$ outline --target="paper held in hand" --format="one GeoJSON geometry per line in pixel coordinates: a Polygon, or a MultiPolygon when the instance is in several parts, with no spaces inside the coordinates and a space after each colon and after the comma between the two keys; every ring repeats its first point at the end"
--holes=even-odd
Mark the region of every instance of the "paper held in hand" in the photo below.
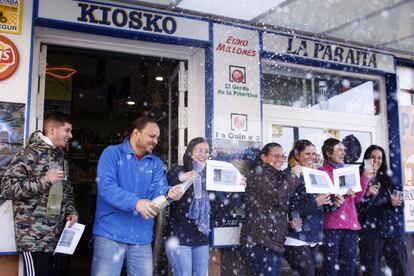
{"type": "Polygon", "coordinates": [[[346,194],[349,189],[351,189],[356,193],[362,190],[360,181],[359,166],[353,166],[346,167],[333,170],[333,176],[334,180],[333,182],[327,173],[323,171],[307,168],[303,167],[303,174],[307,193],[320,194],[337,194],[342,195],[346,194]]]}
{"type": "Polygon", "coordinates": [[[228,162],[212,160],[207,160],[206,171],[206,189],[212,191],[237,192],[245,192],[245,186],[240,184],[241,179],[242,175],[235,166],[228,162]]]}
{"type": "Polygon", "coordinates": [[[53,254],[58,253],[68,254],[72,255],[74,252],[83,233],[85,226],[85,225],[77,223],[72,226],[73,227],[68,228],[69,222],[67,222],[60,237],[56,248],[53,254]]]}

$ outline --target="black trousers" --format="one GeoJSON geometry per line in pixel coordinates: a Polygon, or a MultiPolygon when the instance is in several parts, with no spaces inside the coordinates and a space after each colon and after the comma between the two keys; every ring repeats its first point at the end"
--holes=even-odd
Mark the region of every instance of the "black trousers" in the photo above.
{"type": "Polygon", "coordinates": [[[307,246],[289,246],[285,245],[285,251],[284,256],[293,270],[298,272],[302,276],[315,276],[316,270],[321,264],[322,260],[322,256],[319,250],[319,246],[317,245],[313,247],[307,246]]]}
{"type": "Polygon", "coordinates": [[[392,271],[392,275],[404,276],[408,276],[407,265],[407,255],[404,236],[396,236],[398,237],[386,238],[361,237],[359,242],[360,256],[361,270],[363,275],[381,275],[381,261],[383,256],[385,257],[385,261],[392,271]]]}
{"type": "Polygon", "coordinates": [[[25,276],[46,276],[50,275],[57,276],[62,276],[69,275],[69,256],[67,255],[56,253],[58,254],[52,255],[52,253],[40,252],[21,252],[23,260],[25,276]]]}

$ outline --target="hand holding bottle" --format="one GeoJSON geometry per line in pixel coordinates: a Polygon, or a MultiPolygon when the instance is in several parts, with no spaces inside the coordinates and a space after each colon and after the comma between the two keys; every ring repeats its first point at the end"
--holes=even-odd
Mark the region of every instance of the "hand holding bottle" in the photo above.
{"type": "Polygon", "coordinates": [[[135,208],[141,215],[144,219],[148,219],[153,218],[157,215],[159,211],[159,207],[153,202],[147,199],[141,199],[137,201],[135,208]]]}
{"type": "Polygon", "coordinates": [[[180,199],[182,197],[183,193],[183,192],[180,185],[175,185],[170,188],[167,193],[167,199],[171,199],[176,201],[180,199]]]}
{"type": "Polygon", "coordinates": [[[49,166],[49,168],[45,175],[46,175],[51,183],[54,184],[58,183],[64,180],[65,178],[63,167],[57,162],[50,162],[48,168],[49,166]]]}

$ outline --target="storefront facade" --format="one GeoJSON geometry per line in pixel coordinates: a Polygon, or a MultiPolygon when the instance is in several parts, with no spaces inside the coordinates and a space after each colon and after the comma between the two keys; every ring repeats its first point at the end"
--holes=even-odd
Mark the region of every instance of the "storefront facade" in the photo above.
{"type": "MultiPolygon", "coordinates": [[[[287,153],[296,139],[310,139],[319,148],[327,137],[335,137],[349,144],[348,163],[361,163],[364,150],[371,144],[382,145],[389,154],[396,183],[402,183],[400,125],[396,63],[393,55],[359,47],[266,30],[229,22],[221,23],[211,19],[157,10],[110,1],[69,1],[35,0],[34,3],[18,1],[22,17],[19,30],[0,34],[13,42],[19,53],[19,66],[13,74],[0,81],[0,102],[21,104],[24,110],[21,137],[28,137],[29,133],[42,128],[44,114],[53,106],[70,113],[81,107],[72,99],[74,95],[51,95],[50,70],[63,71],[70,69],[64,61],[79,53],[83,55],[94,52],[131,57],[150,57],[157,61],[170,60],[171,71],[165,77],[172,81],[168,86],[176,98],[169,98],[173,106],[169,106],[165,125],[168,147],[162,156],[168,166],[179,162],[188,141],[197,136],[206,136],[213,146],[213,157],[227,161],[246,160],[251,151],[269,142],[279,142],[287,153]],[[60,62],[61,67],[51,66],[51,60],[60,62]]],[[[235,204],[217,204],[214,218],[216,222],[212,234],[212,246],[222,248],[222,262],[232,259],[228,255],[237,244],[243,213],[236,199],[235,204]]],[[[233,195],[223,195],[223,199],[233,199],[233,195]]],[[[99,71],[92,62],[86,64],[99,71]]],[[[100,106],[105,102],[88,102],[100,106]]],[[[126,86],[134,87],[131,79],[126,86]]],[[[85,86],[83,94],[91,89],[85,86]]],[[[65,81],[72,76],[65,75],[65,81]]],[[[141,68],[138,74],[147,69],[141,68]]],[[[131,93],[122,96],[135,96],[131,93]]]]}

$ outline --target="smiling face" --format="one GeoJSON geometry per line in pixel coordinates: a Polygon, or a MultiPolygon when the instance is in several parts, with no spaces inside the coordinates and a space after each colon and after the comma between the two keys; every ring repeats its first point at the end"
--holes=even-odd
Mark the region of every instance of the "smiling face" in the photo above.
{"type": "Polygon", "coordinates": [[[296,154],[295,155],[296,158],[299,164],[300,165],[304,167],[309,167],[309,168],[313,166],[316,157],[316,153],[315,148],[312,144],[311,146],[306,146],[304,150],[296,154]]]}
{"type": "Polygon", "coordinates": [[[207,142],[203,142],[198,144],[193,148],[191,156],[192,160],[196,162],[200,165],[204,165],[207,160],[208,160],[209,152],[209,146],[207,142]]]}
{"type": "Polygon", "coordinates": [[[130,137],[130,143],[136,155],[144,155],[147,153],[151,153],[155,147],[158,143],[160,134],[160,129],[156,123],[148,123],[142,130],[134,129],[130,137]]]}
{"type": "Polygon", "coordinates": [[[382,164],[383,160],[382,152],[380,150],[376,149],[371,152],[370,157],[373,161],[373,167],[376,173],[377,170],[378,172],[378,170],[382,164]]]}
{"type": "Polygon", "coordinates": [[[48,130],[46,135],[52,142],[55,147],[59,147],[64,148],[68,145],[70,139],[73,137],[72,132],[72,124],[68,123],[64,123],[62,124],[57,122],[53,122],[48,126],[48,130]]]}
{"type": "Polygon", "coordinates": [[[333,148],[333,152],[331,153],[327,153],[330,162],[338,164],[343,164],[344,162],[345,152],[345,148],[343,144],[341,143],[337,143],[333,148]]]}
{"type": "Polygon", "coordinates": [[[262,161],[272,166],[277,170],[281,170],[285,157],[283,150],[283,148],[276,146],[274,148],[273,146],[267,154],[262,154],[261,157],[262,161]]]}

